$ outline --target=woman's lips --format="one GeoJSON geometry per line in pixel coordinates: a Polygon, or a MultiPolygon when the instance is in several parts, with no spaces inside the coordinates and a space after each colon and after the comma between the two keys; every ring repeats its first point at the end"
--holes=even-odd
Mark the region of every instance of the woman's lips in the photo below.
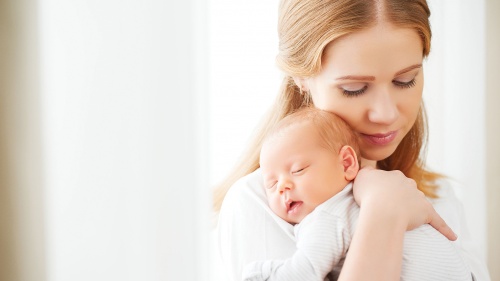
{"type": "Polygon", "coordinates": [[[395,139],[397,135],[397,131],[392,131],[387,133],[381,134],[375,134],[371,135],[365,134],[361,134],[362,137],[370,143],[376,145],[386,145],[390,143],[395,139]]]}

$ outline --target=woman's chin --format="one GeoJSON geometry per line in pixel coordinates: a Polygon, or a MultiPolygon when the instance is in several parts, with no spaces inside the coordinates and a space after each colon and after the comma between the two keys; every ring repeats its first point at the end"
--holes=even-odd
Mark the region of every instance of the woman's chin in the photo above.
{"type": "Polygon", "coordinates": [[[361,157],[362,155],[362,167],[364,162],[365,163],[369,164],[371,162],[375,162],[383,160],[387,158],[393,154],[396,148],[397,147],[391,148],[393,147],[389,147],[385,148],[369,149],[362,150],[361,157]]]}

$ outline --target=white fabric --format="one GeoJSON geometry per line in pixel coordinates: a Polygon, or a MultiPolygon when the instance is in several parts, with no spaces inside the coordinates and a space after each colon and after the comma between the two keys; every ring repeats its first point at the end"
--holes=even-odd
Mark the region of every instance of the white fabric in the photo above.
{"type": "Polygon", "coordinates": [[[290,259],[282,260],[275,260],[259,261],[251,263],[245,266],[242,279],[246,281],[272,280],[295,281],[314,280],[323,281],[326,275],[344,258],[351,240],[354,229],[351,229],[359,213],[359,209],[351,204],[358,205],[348,197],[352,197],[351,188],[352,184],[348,184],[350,185],[338,194],[319,206],[300,223],[294,227],[294,231],[297,242],[297,250],[290,259]]]}
{"type": "Polygon", "coordinates": [[[470,267],[476,281],[491,281],[485,261],[480,258],[481,257],[478,245],[471,237],[465,218],[464,209],[461,201],[456,197],[452,181],[448,180],[442,180],[439,182],[438,199],[430,199],[434,207],[439,214],[453,230],[458,235],[458,239],[455,242],[465,260],[470,267]]]}
{"type": "MultiPolygon", "coordinates": [[[[243,280],[248,281],[299,281],[308,280],[312,281],[335,280],[338,272],[333,273],[333,279],[324,279],[331,270],[344,259],[353,236],[359,212],[359,207],[353,199],[351,183],[339,193],[319,206],[299,224],[295,226],[295,235],[297,242],[297,250],[291,258],[284,260],[271,260],[254,262],[245,266],[243,273],[243,280]]],[[[429,225],[424,225],[405,234],[403,257],[403,265],[401,275],[401,280],[411,281],[430,280],[455,280],[472,281],[470,271],[461,256],[457,248],[451,242],[429,225]]]]}
{"type": "MultiPolygon", "coordinates": [[[[293,226],[276,216],[268,206],[262,182],[262,177],[259,169],[244,177],[234,184],[228,192],[223,202],[218,221],[217,234],[219,249],[224,268],[232,280],[241,280],[243,267],[253,261],[287,259],[293,255],[297,249],[294,234],[293,226]]],[[[478,257],[475,247],[475,243],[471,240],[465,224],[462,206],[455,196],[453,191],[449,185],[443,183],[440,193],[441,198],[433,201],[435,208],[445,220],[459,236],[456,244],[472,272],[479,281],[490,281],[485,265],[478,257]]]]}

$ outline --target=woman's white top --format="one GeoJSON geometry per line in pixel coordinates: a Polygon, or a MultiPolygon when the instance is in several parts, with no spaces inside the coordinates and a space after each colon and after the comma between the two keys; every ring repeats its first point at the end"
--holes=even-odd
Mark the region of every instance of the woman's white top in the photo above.
{"type": "MultiPolygon", "coordinates": [[[[354,233],[359,214],[359,207],[355,201],[352,191],[352,183],[349,183],[343,190],[317,207],[298,224],[294,225],[294,233],[297,249],[293,256],[287,259],[258,261],[250,263],[244,267],[242,280],[249,281],[332,281],[337,280],[354,233]]],[[[450,281],[468,281],[472,280],[471,272],[454,242],[450,241],[430,225],[426,224],[407,232],[404,238],[401,280],[410,281],[450,281]]]]}
{"type": "MultiPolygon", "coordinates": [[[[256,171],[242,178],[231,187],[224,200],[219,214],[217,230],[218,245],[224,269],[229,276],[231,280],[241,280],[243,268],[252,262],[266,260],[284,260],[293,256],[297,249],[293,226],[280,218],[272,212],[268,205],[261,175],[260,168],[256,171]]],[[[459,249],[461,255],[477,280],[482,281],[490,280],[486,267],[479,257],[475,243],[471,239],[466,226],[462,205],[456,197],[449,183],[442,181],[438,194],[440,198],[431,200],[436,210],[459,237],[453,244],[459,249]]]]}

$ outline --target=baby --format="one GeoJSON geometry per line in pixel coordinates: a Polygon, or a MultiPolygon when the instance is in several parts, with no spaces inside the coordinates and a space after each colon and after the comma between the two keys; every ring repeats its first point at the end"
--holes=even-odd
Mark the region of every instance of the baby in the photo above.
{"type": "MultiPolygon", "coordinates": [[[[269,206],[276,215],[287,222],[293,224],[297,249],[293,256],[285,260],[258,261],[248,264],[243,270],[243,280],[301,280],[337,280],[341,268],[354,233],[359,210],[352,193],[352,183],[359,169],[357,138],[344,121],[332,113],[311,108],[304,108],[286,117],[265,137],[260,156],[260,165],[269,206]]],[[[401,280],[472,280],[470,271],[453,244],[430,225],[424,225],[405,234],[401,280]]]]}

